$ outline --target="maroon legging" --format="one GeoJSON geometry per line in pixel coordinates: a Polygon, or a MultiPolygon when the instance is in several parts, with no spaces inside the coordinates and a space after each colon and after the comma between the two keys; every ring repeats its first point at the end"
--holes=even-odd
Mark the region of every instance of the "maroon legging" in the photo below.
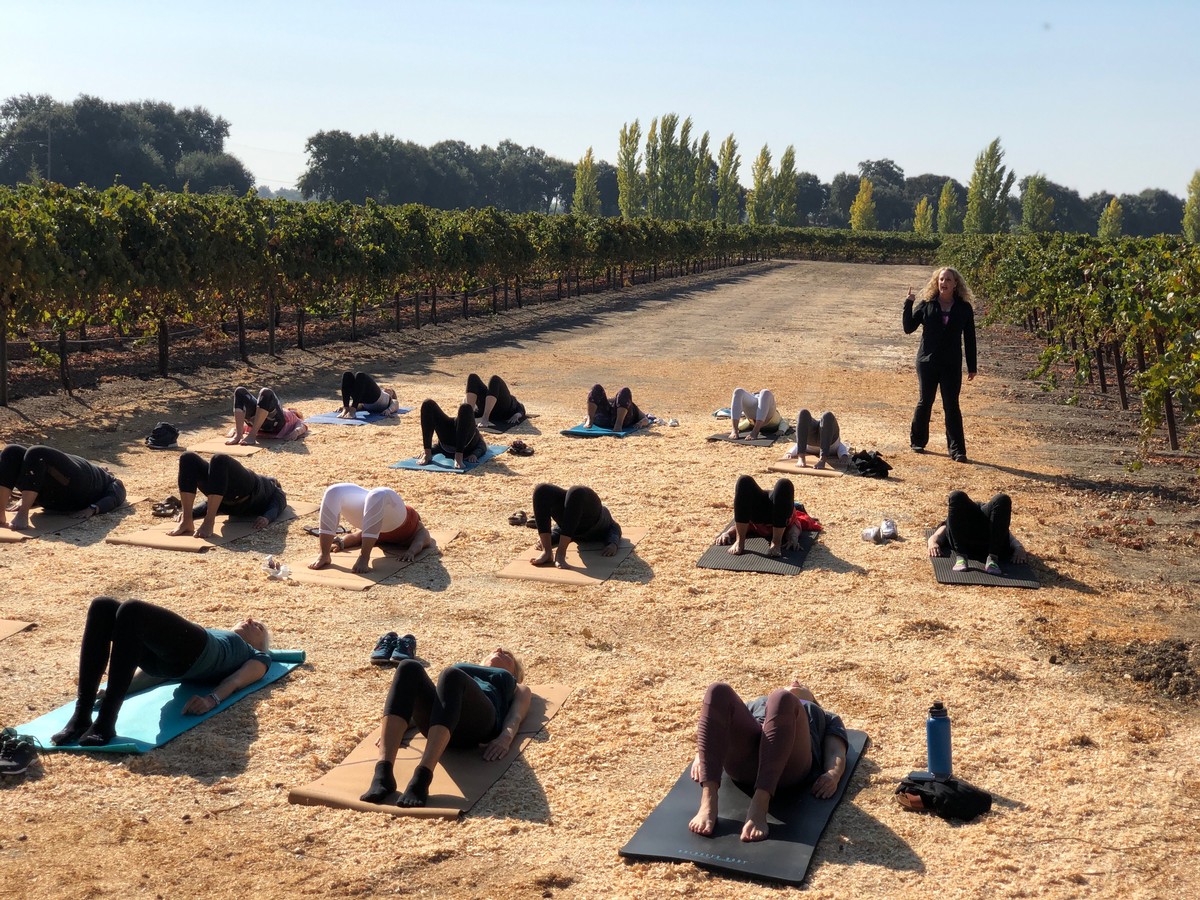
{"type": "Polygon", "coordinates": [[[763,789],[773,796],[778,789],[798,786],[809,776],[813,761],[808,716],[800,699],[786,689],[776,689],[767,696],[766,719],[761,725],[750,712],[743,701],[727,683],[714,683],[706,690],[697,732],[700,783],[721,780],[722,768],[734,781],[746,784],[753,783],[755,790],[763,789]]]}

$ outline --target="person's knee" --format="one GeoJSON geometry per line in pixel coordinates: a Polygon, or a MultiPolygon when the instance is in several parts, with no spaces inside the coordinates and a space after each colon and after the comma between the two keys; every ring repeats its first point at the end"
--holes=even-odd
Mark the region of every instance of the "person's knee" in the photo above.
{"type": "Polygon", "coordinates": [[[488,394],[494,396],[507,391],[507,386],[503,379],[498,375],[494,375],[488,380],[487,389],[488,394]]]}
{"type": "Polygon", "coordinates": [[[6,468],[10,467],[19,468],[24,458],[27,451],[24,446],[16,444],[8,444],[0,453],[0,467],[6,468]]]}
{"type": "Polygon", "coordinates": [[[238,386],[234,392],[234,402],[235,408],[243,408],[248,404],[254,403],[254,399],[249,390],[243,386],[238,386]]]}
{"type": "Polygon", "coordinates": [[[947,506],[949,515],[954,516],[966,511],[974,505],[972,500],[966,492],[961,490],[954,490],[948,495],[947,506]]]}
{"type": "Polygon", "coordinates": [[[421,403],[420,412],[423,418],[432,415],[436,415],[442,411],[436,401],[431,398],[427,398],[421,403]]]}
{"type": "Polygon", "coordinates": [[[443,670],[439,676],[437,687],[438,696],[444,699],[462,693],[471,677],[461,669],[452,666],[443,670]]]}
{"type": "Polygon", "coordinates": [[[822,429],[837,428],[837,419],[831,411],[826,411],[821,416],[819,421],[822,429]]]}
{"type": "Polygon", "coordinates": [[[273,411],[279,408],[279,401],[275,392],[269,388],[262,388],[257,399],[257,405],[268,411],[273,411]]]}
{"type": "Polygon", "coordinates": [[[631,388],[624,387],[617,393],[616,402],[618,407],[628,409],[633,405],[631,388]]]}
{"type": "Polygon", "coordinates": [[[31,447],[24,453],[23,468],[28,470],[38,466],[47,464],[48,460],[57,452],[54,449],[44,445],[36,445],[31,447]]]}
{"type": "Polygon", "coordinates": [[[794,484],[788,479],[780,477],[773,489],[773,495],[779,502],[790,506],[794,504],[795,490],[794,484]]]}
{"type": "Polygon", "coordinates": [[[89,620],[98,617],[109,617],[114,616],[117,610],[121,605],[120,601],[108,596],[101,596],[95,598],[91,601],[87,615],[89,620]]]}
{"type": "Polygon", "coordinates": [[[994,513],[1002,513],[1011,515],[1012,503],[1010,496],[1005,493],[998,493],[990,500],[990,506],[994,513]]]}
{"type": "Polygon", "coordinates": [[[128,625],[142,621],[146,613],[153,605],[146,601],[138,599],[130,599],[119,604],[115,612],[115,620],[118,625],[128,625]]]}
{"type": "Polygon", "coordinates": [[[598,384],[594,384],[590,390],[588,396],[588,402],[600,405],[607,402],[607,395],[602,385],[598,384]]]}
{"type": "Polygon", "coordinates": [[[236,463],[232,456],[222,453],[216,453],[209,464],[209,475],[212,480],[222,482],[226,481],[230,471],[236,463]]]}
{"type": "Polygon", "coordinates": [[[741,702],[736,692],[728,683],[716,682],[709,685],[706,690],[703,702],[705,706],[723,707],[733,703],[741,702]]]}
{"type": "Polygon", "coordinates": [[[551,502],[555,494],[562,489],[552,483],[539,483],[534,488],[532,494],[532,499],[535,506],[542,502],[551,502]]]}

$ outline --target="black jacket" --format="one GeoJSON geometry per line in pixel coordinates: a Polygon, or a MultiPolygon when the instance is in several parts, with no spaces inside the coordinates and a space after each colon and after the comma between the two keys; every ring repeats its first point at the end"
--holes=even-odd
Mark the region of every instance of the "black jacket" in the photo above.
{"type": "Polygon", "coordinates": [[[917,356],[917,363],[933,363],[942,367],[961,367],[964,349],[968,374],[977,372],[976,341],[973,309],[969,302],[956,297],[950,309],[948,324],[943,325],[941,308],[936,298],[922,304],[915,309],[912,301],[906,299],[903,315],[903,326],[906,334],[912,334],[919,326],[923,329],[917,356]]]}

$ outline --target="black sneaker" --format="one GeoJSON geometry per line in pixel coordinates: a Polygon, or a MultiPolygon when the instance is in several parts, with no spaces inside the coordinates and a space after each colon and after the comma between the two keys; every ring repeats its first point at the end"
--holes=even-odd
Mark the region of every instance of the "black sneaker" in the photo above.
{"type": "Polygon", "coordinates": [[[395,632],[389,632],[380,636],[374,649],[370,655],[370,660],[373,664],[380,665],[387,665],[390,661],[399,639],[395,632]]]}
{"type": "Polygon", "coordinates": [[[390,658],[393,663],[398,664],[407,659],[411,659],[415,658],[416,650],[416,638],[411,634],[406,634],[397,641],[390,658]]]}
{"type": "Polygon", "coordinates": [[[965,453],[958,453],[951,456],[952,460],[956,462],[965,464],[969,463],[969,460],[965,453]]]}
{"type": "Polygon", "coordinates": [[[910,450],[914,453],[920,454],[925,452],[925,447],[923,446],[912,444],[914,445],[910,445],[910,450]]]}
{"type": "Polygon", "coordinates": [[[14,729],[6,727],[0,731],[0,776],[15,776],[24,773],[37,756],[37,749],[33,739],[26,735],[18,734],[14,729]]]}

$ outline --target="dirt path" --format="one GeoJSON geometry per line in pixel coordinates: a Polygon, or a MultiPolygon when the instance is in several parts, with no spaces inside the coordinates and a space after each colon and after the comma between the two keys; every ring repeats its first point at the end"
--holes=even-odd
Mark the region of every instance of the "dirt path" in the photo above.
{"type": "Polygon", "coordinates": [[[1128,419],[1088,399],[1076,408],[1051,405],[1023,380],[1029,349],[1002,331],[981,333],[980,377],[963,391],[971,466],[951,464],[935,437],[924,457],[907,452],[915,340],[899,330],[900,297],[929,274],[922,268],[800,263],[522,310],[509,315],[262,361],[246,371],[211,370],[166,383],[116,380],[75,400],[27,401],[0,416],[4,440],[42,438],[119,466],[132,492],[160,498],[174,492],[174,458],[139,445],[157,419],[215,432],[233,383],[276,383],[287,402],[311,414],[334,406],[333,372],[362,367],[391,379],[406,402],[459,400],[467,372],[501,373],[537,418],[513,433],[537,448],[533,458],[502,457],[477,477],[442,477],[384,467],[419,448],[413,415],[392,428],[315,428],[306,441],[255,455],[251,466],[279,478],[294,499],[319,500],[323,486],[339,479],[394,486],[432,523],[461,531],[442,558],[362,594],[268,583],[258,565],[268,551],[301,566],[315,551],[299,522],[196,557],[103,544],[107,530],[132,531],[152,522],[145,506],[118,522],[96,519],[58,538],[0,547],[0,617],[36,620],[40,627],[0,642],[0,723],[19,723],[70,699],[82,613],[92,595],[140,596],[215,626],[251,613],[273,625],[278,645],[305,647],[310,662],[283,682],[146,756],[114,760],[55,756],[27,779],[0,785],[0,896],[369,896],[574,897],[775,896],[776,889],[712,876],[689,865],[625,865],[616,854],[692,755],[696,711],[706,683],[720,678],[750,697],[797,677],[873,742],[816,855],[808,885],[814,896],[1189,896],[1197,891],[1195,746],[1200,736],[1193,700],[1169,701],[1131,682],[1130,642],[1195,635],[1200,568],[1194,548],[1196,480],[1175,470],[1126,471],[1128,419]],[[417,633],[420,653],[435,669],[505,644],[523,656],[532,681],[574,684],[567,707],[472,813],[460,822],[427,822],[287,805],[286,788],[313,780],[345,756],[377,719],[390,675],[365,663],[376,636],[390,629],[417,633]],[[735,385],[774,388],[784,410],[834,408],[852,445],[878,449],[897,466],[891,481],[798,478],[797,493],[827,530],[796,579],[697,570],[695,560],[729,516],[733,480],[745,471],[767,483],[766,465],[782,451],[705,443],[735,385]],[[529,547],[531,532],[505,523],[540,480],[594,485],[621,523],[651,529],[635,555],[603,586],[567,589],[495,578],[495,571],[529,547]],[[1035,555],[1042,591],[939,587],[932,578],[920,534],[943,516],[946,492],[956,486],[982,498],[1002,489],[1016,497],[1014,527],[1035,555]],[[897,779],[923,763],[923,711],[936,696],[951,704],[958,771],[997,795],[994,814],[959,828],[903,811],[890,796],[897,779]],[[681,421],[623,441],[572,441],[557,432],[581,419],[584,392],[596,380],[614,389],[628,382],[645,410],[681,421]],[[899,522],[901,540],[879,548],[858,533],[888,514],[899,522]]]}

